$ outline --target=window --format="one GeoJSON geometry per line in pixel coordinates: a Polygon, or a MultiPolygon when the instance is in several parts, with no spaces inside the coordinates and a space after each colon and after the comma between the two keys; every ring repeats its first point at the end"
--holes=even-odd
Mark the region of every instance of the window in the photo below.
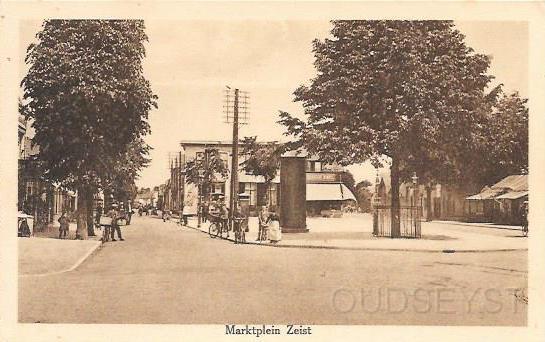
{"type": "Polygon", "coordinates": [[[278,184],[274,183],[272,183],[271,185],[270,183],[269,196],[269,204],[272,206],[276,206],[277,204],[277,188],[278,184]]]}
{"type": "Polygon", "coordinates": [[[250,203],[251,206],[255,206],[257,203],[257,183],[244,183],[245,185],[245,191],[243,191],[249,195],[250,203]]]}

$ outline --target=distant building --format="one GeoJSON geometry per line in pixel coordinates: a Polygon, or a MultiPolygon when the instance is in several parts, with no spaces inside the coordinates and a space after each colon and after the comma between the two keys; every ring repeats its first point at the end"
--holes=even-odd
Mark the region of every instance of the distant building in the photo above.
{"type": "MultiPolygon", "coordinates": [[[[467,215],[464,210],[465,200],[468,195],[472,194],[475,190],[472,186],[466,185],[456,185],[434,184],[428,188],[427,184],[418,184],[418,197],[415,197],[416,193],[412,182],[405,182],[400,185],[399,192],[400,206],[420,206],[422,215],[422,219],[433,220],[465,220],[467,215]]],[[[380,178],[379,190],[380,196],[380,204],[388,206],[391,202],[390,178],[388,173],[384,173],[380,178]]]]}
{"type": "Polygon", "coordinates": [[[469,221],[490,222],[508,224],[521,224],[521,214],[520,209],[523,202],[527,200],[529,195],[528,180],[528,175],[510,175],[492,186],[483,188],[480,193],[466,197],[466,211],[469,221]]]}

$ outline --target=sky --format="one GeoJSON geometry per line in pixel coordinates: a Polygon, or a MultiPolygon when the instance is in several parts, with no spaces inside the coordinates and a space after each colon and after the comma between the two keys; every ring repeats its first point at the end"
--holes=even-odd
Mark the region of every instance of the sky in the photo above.
{"type": "MultiPolygon", "coordinates": [[[[152,164],[142,171],[136,185],[143,187],[151,187],[164,183],[169,176],[168,165],[168,154],[179,150],[180,140],[231,140],[232,126],[224,123],[223,104],[223,92],[226,85],[250,92],[250,124],[241,127],[240,136],[258,136],[258,140],[287,140],[282,136],[283,128],[277,122],[279,109],[301,117],[303,110],[301,103],[293,103],[293,92],[300,84],[306,84],[316,75],[313,63],[312,40],[328,38],[331,26],[328,21],[199,21],[179,20],[175,21],[147,20],[146,31],[150,41],[146,44],[146,57],[144,61],[144,71],[158,100],[159,108],[150,112],[149,121],[152,132],[145,140],[153,147],[151,154],[152,164]]],[[[493,56],[489,72],[497,78],[492,84],[504,83],[506,91],[519,91],[523,97],[528,95],[528,30],[526,22],[456,22],[456,26],[466,37],[466,43],[480,53],[493,56]]],[[[22,60],[27,47],[40,27],[40,22],[23,22],[20,38],[22,60]]],[[[347,167],[355,176],[356,182],[366,179],[374,182],[375,170],[369,163],[347,167]]],[[[21,62],[21,78],[27,70],[21,62]]]]}

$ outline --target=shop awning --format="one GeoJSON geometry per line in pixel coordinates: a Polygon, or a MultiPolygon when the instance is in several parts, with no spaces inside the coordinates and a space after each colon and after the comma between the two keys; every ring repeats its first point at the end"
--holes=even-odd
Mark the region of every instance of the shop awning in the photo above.
{"type": "Polygon", "coordinates": [[[482,200],[491,199],[495,197],[503,191],[504,190],[498,189],[488,189],[478,194],[473,195],[465,198],[467,199],[465,200],[482,200]]]}
{"type": "Polygon", "coordinates": [[[497,197],[495,198],[498,199],[518,199],[528,195],[529,191],[515,191],[511,192],[508,192],[497,197]]]}
{"type": "Polygon", "coordinates": [[[334,183],[328,184],[306,184],[306,201],[330,201],[357,200],[353,194],[344,184],[334,183]]]}

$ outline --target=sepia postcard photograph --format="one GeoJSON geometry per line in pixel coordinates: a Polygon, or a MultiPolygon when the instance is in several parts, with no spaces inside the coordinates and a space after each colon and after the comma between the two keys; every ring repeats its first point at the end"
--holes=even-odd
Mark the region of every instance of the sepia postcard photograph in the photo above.
{"type": "Polygon", "coordinates": [[[543,339],[543,195],[543,67],[536,62],[543,54],[544,3],[490,3],[430,5],[430,16],[424,3],[387,4],[367,3],[161,3],[100,3],[86,11],[85,3],[6,5],[2,12],[2,171],[2,315],[2,341],[213,340],[456,340],[462,338],[535,341],[543,339]]]}

